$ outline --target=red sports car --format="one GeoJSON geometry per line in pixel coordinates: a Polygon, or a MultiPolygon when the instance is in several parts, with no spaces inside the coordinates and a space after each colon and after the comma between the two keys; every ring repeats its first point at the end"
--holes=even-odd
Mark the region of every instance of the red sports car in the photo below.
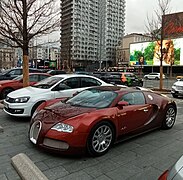
{"type": "MultiPolygon", "coordinates": [[[[7,94],[15,90],[19,89],[23,87],[23,75],[21,75],[11,80],[1,80],[0,83],[0,98],[2,99],[6,99],[4,98],[8,95],[7,94]]],[[[28,84],[32,85],[39,81],[41,81],[41,80],[51,76],[50,74],[44,73],[30,73],[29,76],[29,81],[30,83],[28,84]]]]}
{"type": "Polygon", "coordinates": [[[55,150],[58,152],[76,153],[86,151],[93,156],[99,156],[104,154],[108,151],[112,144],[129,138],[156,128],[170,129],[174,125],[176,117],[177,109],[175,102],[168,98],[160,94],[155,93],[151,91],[128,88],[122,88],[115,86],[109,87],[101,87],[89,88],[81,92],[68,100],[57,99],[48,101],[40,105],[31,120],[29,134],[30,141],[40,147],[51,150],[55,150]]]}

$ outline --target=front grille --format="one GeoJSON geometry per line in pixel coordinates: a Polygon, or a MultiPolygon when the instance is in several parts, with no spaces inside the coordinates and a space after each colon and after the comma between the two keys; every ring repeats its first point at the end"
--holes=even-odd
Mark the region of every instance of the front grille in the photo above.
{"type": "Polygon", "coordinates": [[[43,142],[43,145],[53,148],[55,148],[61,150],[67,150],[69,147],[69,145],[65,142],[57,140],[46,138],[45,138],[43,142]]]}
{"type": "Polygon", "coordinates": [[[23,114],[24,113],[24,109],[15,109],[4,107],[4,109],[8,112],[12,114],[23,114]]]}
{"type": "Polygon", "coordinates": [[[40,121],[35,121],[32,125],[30,131],[30,139],[35,145],[37,142],[37,140],[41,129],[42,125],[40,121]]]}
{"type": "Polygon", "coordinates": [[[177,86],[177,90],[183,90],[183,87],[181,86],[177,86]]]}

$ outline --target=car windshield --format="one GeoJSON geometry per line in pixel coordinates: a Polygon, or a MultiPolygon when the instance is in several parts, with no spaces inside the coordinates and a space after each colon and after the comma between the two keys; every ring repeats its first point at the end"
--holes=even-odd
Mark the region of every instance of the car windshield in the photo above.
{"type": "Polygon", "coordinates": [[[15,80],[19,80],[23,79],[23,75],[20,75],[14,78],[12,79],[15,80]]]}
{"type": "Polygon", "coordinates": [[[46,78],[41,81],[40,81],[37,83],[32,86],[34,87],[44,89],[49,89],[50,88],[58,82],[64,78],[60,77],[56,77],[53,76],[46,78]]]}
{"type": "Polygon", "coordinates": [[[67,101],[66,103],[68,103],[72,105],[73,106],[79,106],[93,108],[97,108],[97,109],[101,108],[105,108],[110,106],[110,105],[116,97],[117,95],[118,94],[112,91],[101,90],[95,89],[91,89],[89,90],[85,90],[80,93],[67,101]]]}

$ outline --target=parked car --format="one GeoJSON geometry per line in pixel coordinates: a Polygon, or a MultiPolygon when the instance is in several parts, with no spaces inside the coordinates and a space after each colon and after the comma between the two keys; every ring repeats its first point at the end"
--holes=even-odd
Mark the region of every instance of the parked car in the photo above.
{"type": "Polygon", "coordinates": [[[89,75],[93,75],[93,73],[92,72],[82,71],[76,71],[75,74],[82,74],[89,75]]]}
{"type": "Polygon", "coordinates": [[[70,97],[75,93],[84,89],[88,87],[95,86],[101,86],[108,85],[108,84],[101,80],[95,77],[86,75],[70,74],[60,74],[62,75],[58,75],[52,76],[41,81],[31,86],[14,91],[8,94],[5,100],[4,101],[4,111],[8,114],[14,116],[31,117],[36,108],[43,102],[47,100],[62,97],[70,97]]]}
{"type": "MultiPolygon", "coordinates": [[[[23,74],[23,69],[21,68],[12,68],[14,69],[10,69],[3,71],[0,75],[0,80],[10,80],[18,76],[23,74]]],[[[29,68],[29,73],[42,72],[38,69],[37,69],[29,68]]]]}
{"type": "Polygon", "coordinates": [[[51,75],[65,74],[66,74],[66,72],[62,70],[50,70],[46,72],[51,75]]]}
{"type": "MultiPolygon", "coordinates": [[[[23,87],[23,75],[21,75],[11,80],[4,80],[0,81],[0,97],[1,99],[5,99],[7,95],[8,94],[13,91],[19,89],[23,87]]],[[[46,78],[52,76],[46,73],[29,73],[29,84],[30,86],[46,78]]]]}
{"type": "Polygon", "coordinates": [[[173,127],[176,118],[177,108],[174,101],[160,94],[149,91],[147,89],[141,90],[134,88],[121,88],[117,86],[105,86],[101,87],[95,87],[86,89],[68,100],[58,99],[51,100],[41,104],[33,115],[30,125],[29,137],[31,142],[42,148],[59,152],[72,153],[78,153],[86,151],[93,156],[99,156],[104,154],[108,151],[112,144],[146,132],[153,129],[158,128],[169,129],[173,127]]]}
{"type": "Polygon", "coordinates": [[[177,81],[172,85],[171,93],[174,98],[177,98],[179,96],[183,96],[183,79],[181,79],[177,81]]]}
{"type": "Polygon", "coordinates": [[[140,78],[133,73],[129,72],[106,72],[102,77],[101,75],[101,79],[108,83],[118,84],[118,85],[135,86],[141,86],[142,88],[143,84],[143,79],[140,78]]]}
{"type": "MultiPolygon", "coordinates": [[[[144,79],[152,79],[159,80],[160,78],[160,73],[159,73],[154,72],[150,73],[144,76],[144,79]]],[[[163,79],[165,79],[165,75],[163,73],[163,79]]]]}
{"type": "Polygon", "coordinates": [[[181,156],[175,163],[175,164],[163,173],[158,179],[159,180],[182,180],[183,178],[183,156],[181,156]]]}

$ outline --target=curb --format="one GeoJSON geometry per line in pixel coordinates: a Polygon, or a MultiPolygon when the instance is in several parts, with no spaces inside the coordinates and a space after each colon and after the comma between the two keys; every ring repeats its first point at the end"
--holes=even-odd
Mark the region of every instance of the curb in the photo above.
{"type": "Polygon", "coordinates": [[[21,179],[26,180],[48,180],[48,179],[38,168],[24,153],[19,153],[21,154],[18,154],[11,158],[12,164],[15,169],[21,178],[21,179]]]}

